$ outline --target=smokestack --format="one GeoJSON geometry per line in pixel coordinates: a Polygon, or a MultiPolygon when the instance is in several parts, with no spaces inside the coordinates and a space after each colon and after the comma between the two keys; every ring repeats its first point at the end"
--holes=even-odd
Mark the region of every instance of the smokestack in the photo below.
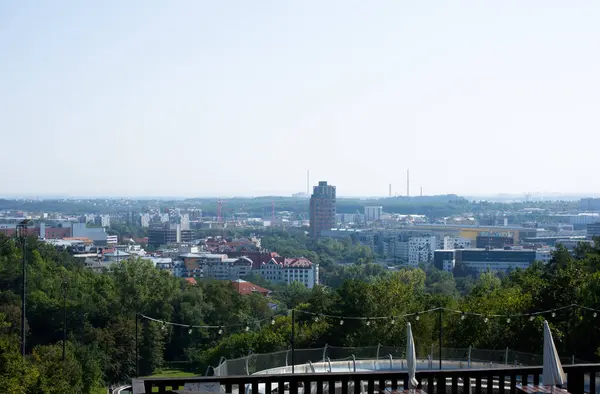
{"type": "Polygon", "coordinates": [[[422,198],[423,194],[423,188],[421,185],[420,190],[420,195],[422,198]]]}
{"type": "Polygon", "coordinates": [[[409,173],[409,171],[411,170],[407,169],[407,192],[406,194],[408,198],[410,195],[410,191],[409,187],[410,189],[409,173]]]}
{"type": "Polygon", "coordinates": [[[310,187],[310,180],[309,171],[307,168],[307,177],[306,194],[309,195],[310,195],[310,191],[309,193],[310,187]]]}
{"type": "Polygon", "coordinates": [[[392,197],[392,184],[389,184],[389,197],[392,197]]]}

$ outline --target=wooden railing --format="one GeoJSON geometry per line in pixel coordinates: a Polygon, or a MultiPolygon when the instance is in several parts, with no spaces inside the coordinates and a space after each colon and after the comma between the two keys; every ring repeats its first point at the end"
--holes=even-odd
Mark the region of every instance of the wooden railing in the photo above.
{"type": "MultiPolygon", "coordinates": [[[[294,374],[234,376],[220,377],[216,376],[183,378],[147,378],[143,380],[146,393],[170,393],[174,390],[182,389],[186,383],[219,383],[222,392],[244,394],[249,389],[254,394],[261,392],[266,394],[290,392],[288,394],[298,394],[299,389],[306,394],[346,394],[379,393],[385,389],[393,389],[408,388],[408,376],[406,372],[378,372],[294,374]]],[[[502,369],[480,369],[434,370],[418,371],[416,377],[419,382],[419,387],[432,394],[516,394],[518,384],[540,384],[541,367],[517,367],[502,369]]],[[[600,364],[581,364],[564,366],[567,377],[567,390],[572,394],[596,393],[596,375],[600,370],[600,364]]]]}

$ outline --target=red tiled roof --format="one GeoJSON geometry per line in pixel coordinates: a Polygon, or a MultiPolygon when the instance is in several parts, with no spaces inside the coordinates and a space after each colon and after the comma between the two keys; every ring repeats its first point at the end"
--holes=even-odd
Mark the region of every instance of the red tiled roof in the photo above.
{"type": "Polygon", "coordinates": [[[242,295],[248,295],[254,293],[258,293],[264,296],[268,295],[271,291],[260,286],[254,284],[250,282],[239,280],[231,282],[233,287],[236,292],[242,295]]]}
{"type": "Polygon", "coordinates": [[[187,277],[189,278],[185,278],[186,282],[190,285],[197,285],[197,282],[195,278],[187,277]]]}

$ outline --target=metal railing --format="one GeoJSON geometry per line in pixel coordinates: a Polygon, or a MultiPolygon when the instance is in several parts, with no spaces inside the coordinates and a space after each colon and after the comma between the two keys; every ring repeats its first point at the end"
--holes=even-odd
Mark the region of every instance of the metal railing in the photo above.
{"type": "MultiPolygon", "coordinates": [[[[460,369],[477,367],[524,366],[532,366],[541,365],[543,360],[542,355],[520,352],[511,349],[497,350],[476,349],[470,348],[442,348],[441,357],[444,363],[455,362],[455,368],[460,369]]],[[[367,347],[337,347],[325,345],[321,348],[305,349],[295,349],[294,356],[294,365],[304,365],[308,363],[328,362],[330,367],[331,362],[357,360],[384,360],[391,365],[396,361],[405,359],[405,348],[379,345],[367,347]]],[[[208,369],[216,376],[251,375],[261,371],[291,366],[291,349],[269,353],[252,353],[244,357],[233,359],[222,359],[217,366],[208,369]]],[[[420,369],[439,369],[440,352],[438,346],[421,346],[416,348],[417,359],[426,366],[421,365],[420,369]]],[[[586,363],[574,357],[560,360],[565,364],[586,363]]]]}
{"type": "MultiPolygon", "coordinates": [[[[269,375],[265,374],[237,376],[221,376],[186,378],[147,378],[142,381],[146,393],[170,393],[183,387],[188,383],[212,385],[224,393],[255,394],[287,393],[292,394],[353,394],[380,393],[384,390],[395,390],[401,388],[408,388],[408,373],[399,371],[393,372],[371,372],[329,373],[310,373],[279,375],[269,375]]],[[[518,385],[540,384],[541,366],[531,367],[518,366],[509,368],[485,369],[431,370],[417,371],[416,376],[418,387],[430,394],[516,394],[518,385]]],[[[597,393],[597,383],[596,374],[600,372],[600,364],[564,365],[567,378],[566,389],[572,394],[597,393]]]]}

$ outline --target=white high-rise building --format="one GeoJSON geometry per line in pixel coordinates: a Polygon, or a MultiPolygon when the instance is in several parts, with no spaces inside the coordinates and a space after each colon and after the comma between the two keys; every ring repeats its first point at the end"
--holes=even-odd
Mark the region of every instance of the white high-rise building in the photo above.
{"type": "Polygon", "coordinates": [[[102,227],[110,227],[110,216],[108,215],[100,215],[100,223],[102,227]]]}
{"type": "Polygon", "coordinates": [[[182,214],[181,216],[180,214],[180,219],[181,229],[184,230],[190,230],[190,221],[189,214],[182,214]]]}
{"type": "Polygon", "coordinates": [[[383,209],[382,206],[365,206],[364,209],[365,219],[367,222],[371,222],[381,220],[381,217],[383,213],[383,209]]]}
{"type": "Polygon", "coordinates": [[[140,223],[141,227],[149,227],[150,225],[150,215],[147,213],[142,213],[144,214],[140,214],[140,223]]]}
{"type": "Polygon", "coordinates": [[[433,262],[434,252],[437,248],[437,240],[435,236],[424,236],[420,237],[410,237],[408,244],[408,262],[409,266],[413,267],[417,267],[421,263],[428,263],[433,262]]]}

